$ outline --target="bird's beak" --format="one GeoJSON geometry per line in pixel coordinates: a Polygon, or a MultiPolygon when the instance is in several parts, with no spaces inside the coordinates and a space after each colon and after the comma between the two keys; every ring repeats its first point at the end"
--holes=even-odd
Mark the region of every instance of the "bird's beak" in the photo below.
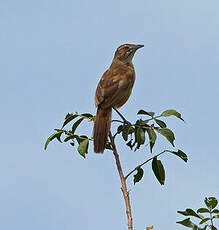
{"type": "Polygon", "coordinates": [[[143,45],[135,45],[134,47],[134,51],[135,50],[139,49],[145,46],[143,45]]]}

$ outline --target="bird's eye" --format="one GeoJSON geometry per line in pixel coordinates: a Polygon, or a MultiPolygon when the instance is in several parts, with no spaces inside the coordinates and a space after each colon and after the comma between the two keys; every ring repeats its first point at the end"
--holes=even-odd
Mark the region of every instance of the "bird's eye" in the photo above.
{"type": "Polygon", "coordinates": [[[129,50],[131,48],[128,46],[123,47],[127,50],[129,50]]]}

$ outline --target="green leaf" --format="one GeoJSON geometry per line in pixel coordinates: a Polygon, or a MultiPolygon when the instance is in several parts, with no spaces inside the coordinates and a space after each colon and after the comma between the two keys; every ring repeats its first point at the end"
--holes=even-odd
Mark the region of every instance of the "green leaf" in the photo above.
{"type": "Polygon", "coordinates": [[[133,146],[132,145],[132,140],[131,140],[125,144],[131,148],[131,151],[133,146]]]}
{"type": "Polygon", "coordinates": [[[70,114],[68,113],[65,118],[65,120],[62,126],[62,128],[75,118],[79,116],[78,114],[70,114]]]}
{"type": "Polygon", "coordinates": [[[112,150],[113,150],[113,148],[111,144],[109,143],[107,143],[105,149],[112,150]]]}
{"type": "Polygon", "coordinates": [[[174,142],[175,138],[174,134],[170,129],[166,128],[162,128],[160,129],[155,129],[156,131],[165,137],[166,137],[166,138],[172,145],[174,148],[174,142]]]}
{"type": "Polygon", "coordinates": [[[208,209],[204,208],[199,208],[197,211],[197,213],[210,213],[210,211],[208,209]]]}
{"type": "Polygon", "coordinates": [[[157,179],[161,185],[164,185],[165,179],[165,171],[163,165],[159,159],[158,161],[156,156],[155,158],[153,158],[152,164],[152,168],[155,175],[157,179]]]}
{"type": "Polygon", "coordinates": [[[149,137],[150,145],[150,150],[152,154],[152,150],[157,138],[157,136],[153,128],[149,128],[151,129],[146,129],[147,132],[149,137]]]}
{"type": "Polygon", "coordinates": [[[61,138],[61,136],[64,131],[58,131],[57,134],[56,139],[61,143],[62,143],[61,138]]]}
{"type": "Polygon", "coordinates": [[[143,110],[139,110],[137,114],[140,115],[147,115],[153,117],[154,116],[154,112],[147,112],[143,110]]]}
{"type": "Polygon", "coordinates": [[[70,143],[70,145],[75,146],[75,145],[74,141],[70,143]]]}
{"type": "Polygon", "coordinates": [[[205,218],[201,220],[199,224],[201,225],[202,224],[210,220],[212,218],[205,218]]]}
{"type": "Polygon", "coordinates": [[[60,138],[61,138],[61,134],[65,131],[57,131],[57,132],[51,135],[47,140],[44,147],[45,151],[47,149],[48,145],[52,140],[56,138],[58,141],[62,143],[62,142],[60,138]]]}
{"type": "Polygon", "coordinates": [[[117,128],[117,132],[120,133],[123,131],[124,127],[125,126],[121,125],[117,128]]]}
{"type": "Polygon", "coordinates": [[[179,213],[185,216],[192,216],[196,217],[200,219],[202,219],[196,212],[191,209],[187,209],[184,211],[176,211],[179,213]]]}
{"type": "Polygon", "coordinates": [[[72,127],[72,133],[74,134],[75,131],[80,124],[84,118],[81,118],[75,122],[72,127]]]}
{"type": "Polygon", "coordinates": [[[145,133],[142,128],[137,128],[136,133],[136,140],[139,146],[143,144],[144,144],[145,140],[145,133]]]}
{"type": "Polygon", "coordinates": [[[85,159],[86,152],[87,154],[89,141],[90,140],[86,139],[84,140],[80,143],[78,147],[78,151],[82,157],[83,156],[85,159]]]}
{"type": "Polygon", "coordinates": [[[150,120],[151,119],[145,120],[140,119],[136,121],[135,126],[135,127],[140,126],[145,126],[143,127],[141,128],[147,127],[151,127],[147,124],[150,120]]]}
{"type": "Polygon", "coordinates": [[[81,114],[80,116],[88,119],[93,120],[93,116],[94,117],[92,114],[88,113],[83,113],[85,114],[81,114]]]}
{"type": "Polygon", "coordinates": [[[212,219],[219,218],[219,214],[212,217],[214,218],[212,219]]]}
{"type": "Polygon", "coordinates": [[[72,139],[74,139],[74,135],[71,135],[67,136],[64,140],[64,142],[66,142],[72,139]]]}
{"type": "Polygon", "coordinates": [[[203,227],[205,228],[200,228],[192,222],[191,223],[190,218],[188,218],[182,221],[176,222],[177,223],[178,223],[186,227],[191,228],[194,230],[206,230],[207,226],[203,227]]]}
{"type": "Polygon", "coordinates": [[[133,140],[132,138],[130,141],[125,144],[129,147],[130,147],[130,148],[132,151],[135,144],[135,142],[133,143],[132,144],[133,140]]]}
{"type": "Polygon", "coordinates": [[[180,150],[176,151],[178,152],[173,151],[169,151],[172,153],[176,155],[186,162],[188,161],[187,155],[182,151],[180,150]]]}
{"type": "Polygon", "coordinates": [[[86,139],[88,139],[88,137],[84,135],[78,136],[79,135],[74,135],[74,136],[76,139],[79,145],[80,145],[80,143],[84,141],[86,139]]]}
{"type": "Polygon", "coordinates": [[[167,110],[162,113],[161,116],[167,117],[168,116],[175,116],[183,121],[184,121],[182,118],[180,112],[179,114],[176,110],[170,109],[172,110],[167,110]]]}
{"type": "Polygon", "coordinates": [[[137,172],[134,176],[134,184],[140,181],[143,177],[144,172],[142,168],[138,167],[140,168],[137,168],[137,172]]]}
{"type": "Polygon", "coordinates": [[[205,198],[205,203],[207,207],[211,210],[215,208],[217,206],[218,202],[216,198],[214,197],[208,197],[210,198],[205,198]]]}
{"type": "Polygon", "coordinates": [[[131,126],[129,125],[125,125],[123,126],[122,135],[124,140],[127,141],[128,139],[129,130],[131,126]]]}
{"type": "Polygon", "coordinates": [[[188,219],[184,219],[183,221],[175,222],[177,223],[190,228],[194,228],[195,224],[190,221],[190,218],[186,218],[188,219]]]}
{"type": "Polygon", "coordinates": [[[135,128],[131,126],[129,128],[128,134],[131,134],[135,132],[135,128]]]}
{"type": "Polygon", "coordinates": [[[219,210],[218,209],[214,209],[213,211],[212,209],[212,213],[219,213],[219,210]]]}
{"type": "Polygon", "coordinates": [[[154,119],[157,124],[162,128],[166,128],[167,127],[165,123],[166,122],[162,122],[164,121],[158,119],[154,119]]]}

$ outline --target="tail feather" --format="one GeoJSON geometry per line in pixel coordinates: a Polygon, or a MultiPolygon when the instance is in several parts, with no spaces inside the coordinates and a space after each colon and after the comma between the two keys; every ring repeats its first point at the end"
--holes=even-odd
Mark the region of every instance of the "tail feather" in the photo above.
{"type": "Polygon", "coordinates": [[[109,133],[111,125],[112,109],[112,108],[103,109],[100,107],[98,107],[96,116],[94,124],[93,134],[94,142],[94,152],[97,153],[103,153],[106,146],[109,133]]]}

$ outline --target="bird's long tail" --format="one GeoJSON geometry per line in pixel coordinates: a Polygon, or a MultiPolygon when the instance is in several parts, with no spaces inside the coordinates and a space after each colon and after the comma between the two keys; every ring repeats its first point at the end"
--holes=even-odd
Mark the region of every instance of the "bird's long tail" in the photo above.
{"type": "Polygon", "coordinates": [[[94,142],[94,152],[97,153],[103,153],[106,146],[109,133],[111,125],[112,112],[112,108],[102,109],[104,108],[98,107],[96,116],[94,124],[93,134],[94,142]]]}

